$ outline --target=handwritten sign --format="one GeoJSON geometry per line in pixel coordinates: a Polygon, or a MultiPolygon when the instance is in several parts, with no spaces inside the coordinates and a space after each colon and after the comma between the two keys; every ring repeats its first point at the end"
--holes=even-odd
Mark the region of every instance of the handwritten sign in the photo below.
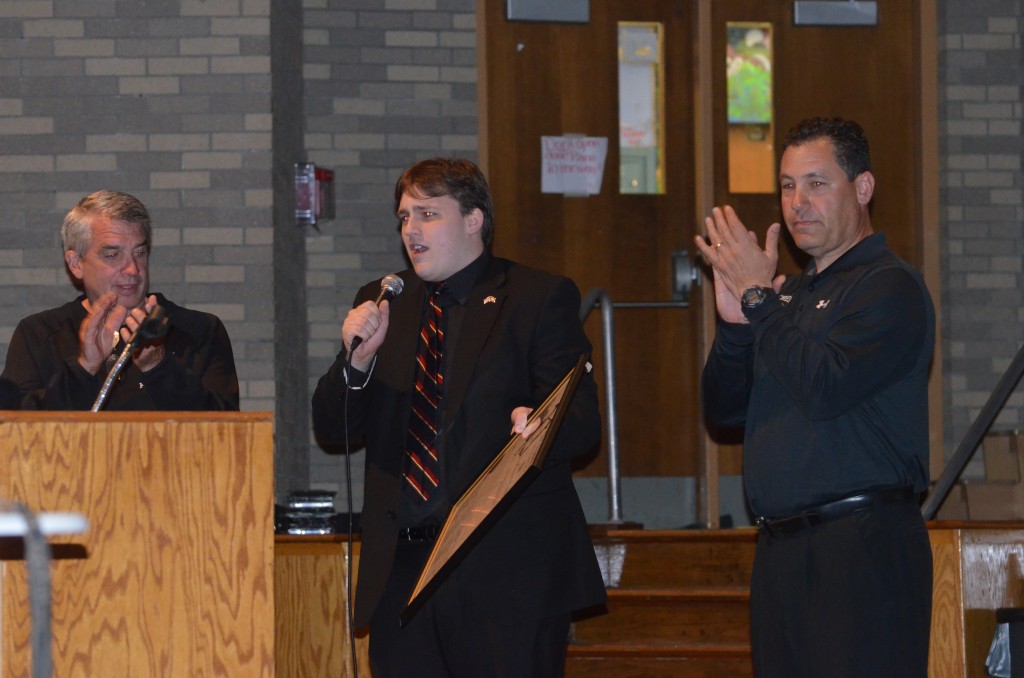
{"type": "Polygon", "coordinates": [[[543,136],[541,140],[542,148],[542,193],[558,193],[574,195],[595,195],[599,193],[602,180],[608,142],[607,138],[601,137],[568,136],[556,137],[543,136]]]}

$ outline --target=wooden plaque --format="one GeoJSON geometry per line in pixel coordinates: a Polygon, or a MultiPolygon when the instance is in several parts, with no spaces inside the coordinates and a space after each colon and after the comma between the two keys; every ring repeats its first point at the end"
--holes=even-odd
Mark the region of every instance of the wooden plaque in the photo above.
{"type": "Polygon", "coordinates": [[[590,368],[585,355],[581,356],[574,367],[555,388],[545,401],[530,414],[529,422],[540,421],[539,427],[526,439],[519,434],[515,435],[471,485],[453,507],[449,514],[406,606],[400,616],[403,626],[414,615],[430,595],[482,537],[488,529],[515,500],[539,473],[545,457],[569,405],[583,371],[590,368]]]}

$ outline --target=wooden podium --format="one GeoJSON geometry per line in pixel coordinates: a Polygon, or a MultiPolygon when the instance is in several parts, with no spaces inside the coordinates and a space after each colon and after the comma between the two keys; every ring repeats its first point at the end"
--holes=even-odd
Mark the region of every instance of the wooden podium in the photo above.
{"type": "MultiPolygon", "coordinates": [[[[33,511],[64,511],[84,514],[90,523],[86,535],[52,537],[52,647],[54,676],[274,676],[273,512],[273,425],[270,413],[116,413],[0,412],[0,499],[22,502],[33,511]]],[[[30,626],[27,576],[20,539],[0,539],[2,638],[0,645],[0,676],[30,675],[30,626]]]]}

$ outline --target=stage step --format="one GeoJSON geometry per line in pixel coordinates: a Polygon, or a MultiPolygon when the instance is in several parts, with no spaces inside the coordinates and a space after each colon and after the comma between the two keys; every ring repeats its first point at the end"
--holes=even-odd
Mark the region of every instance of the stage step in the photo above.
{"type": "Polygon", "coordinates": [[[749,583],[756,537],[755,530],[681,531],[607,530],[592,535],[608,588],[608,606],[575,620],[567,657],[566,674],[571,677],[661,678],[683,676],[696,678],[743,677],[752,675],[749,640],[749,583]]]}
{"type": "Polygon", "coordinates": [[[570,645],[566,663],[566,678],[744,678],[753,675],[750,663],[750,645],[691,645],[681,644],[657,647],[638,645],[610,644],[588,646],[570,645]]]}
{"type": "Polygon", "coordinates": [[[671,590],[661,589],[608,590],[607,613],[584,620],[574,626],[573,641],[577,643],[590,643],[603,644],[624,641],[651,643],[749,643],[749,590],[736,588],[730,589],[671,590]]]}

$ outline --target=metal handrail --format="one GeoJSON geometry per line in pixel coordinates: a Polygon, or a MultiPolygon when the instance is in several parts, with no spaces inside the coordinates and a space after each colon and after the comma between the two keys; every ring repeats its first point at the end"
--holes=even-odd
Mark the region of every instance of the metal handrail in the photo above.
{"type": "Polygon", "coordinates": [[[941,474],[922,508],[923,517],[927,520],[932,520],[953,486],[960,476],[976,450],[985,434],[992,425],[1017,384],[1024,375],[1024,346],[1022,346],[966,434],[954,455],[941,474]]]}
{"type": "Polygon", "coordinates": [[[688,301],[656,302],[623,302],[613,303],[607,291],[601,288],[594,288],[587,292],[581,303],[580,317],[581,323],[586,321],[595,306],[600,304],[603,348],[603,359],[605,375],[606,413],[605,417],[608,458],[609,500],[609,523],[623,523],[621,512],[621,485],[619,471],[618,427],[617,414],[617,390],[615,372],[614,321],[612,312],[614,308],[659,308],[688,307],[688,301]]]}

